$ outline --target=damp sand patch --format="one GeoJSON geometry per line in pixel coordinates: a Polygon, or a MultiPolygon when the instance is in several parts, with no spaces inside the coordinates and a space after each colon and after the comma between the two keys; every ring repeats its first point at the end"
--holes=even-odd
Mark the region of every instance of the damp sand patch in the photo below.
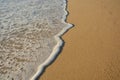
{"type": "Polygon", "coordinates": [[[62,44],[62,40],[59,38],[65,31],[71,27],[71,25],[65,22],[66,17],[67,13],[65,9],[66,9],[66,0],[18,0],[0,0],[0,80],[35,80],[35,79],[41,72],[44,66],[48,64],[52,60],[59,50],[62,44]]]}

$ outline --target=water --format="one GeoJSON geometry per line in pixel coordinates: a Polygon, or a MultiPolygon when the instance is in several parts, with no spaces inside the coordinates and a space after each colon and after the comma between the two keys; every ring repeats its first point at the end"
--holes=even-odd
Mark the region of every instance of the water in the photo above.
{"type": "Polygon", "coordinates": [[[24,80],[35,79],[42,70],[42,68],[52,60],[54,55],[58,53],[59,48],[62,44],[62,42],[59,37],[61,35],[72,25],[69,24],[64,22],[64,21],[66,18],[67,12],[65,11],[66,7],[66,1],[64,0],[0,0],[0,80],[24,80]]]}

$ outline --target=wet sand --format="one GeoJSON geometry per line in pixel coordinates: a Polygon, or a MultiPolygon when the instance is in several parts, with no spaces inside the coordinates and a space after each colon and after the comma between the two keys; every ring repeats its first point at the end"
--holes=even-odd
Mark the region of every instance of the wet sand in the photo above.
{"type": "Polygon", "coordinates": [[[53,64],[49,66],[41,77],[40,80],[120,80],[120,14],[120,1],[118,0],[72,0],[68,0],[68,9],[70,13],[67,20],[69,23],[73,23],[75,25],[74,28],[70,29],[67,33],[62,36],[65,42],[65,45],[62,51],[53,64]]]}

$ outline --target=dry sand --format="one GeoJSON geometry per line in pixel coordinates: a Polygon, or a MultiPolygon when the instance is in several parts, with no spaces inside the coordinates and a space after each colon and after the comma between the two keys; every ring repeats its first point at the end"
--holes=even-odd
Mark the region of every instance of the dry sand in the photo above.
{"type": "Polygon", "coordinates": [[[64,41],[65,41],[65,45],[62,52],[58,57],[53,64],[48,67],[42,76],[40,80],[120,80],[120,1],[118,0],[68,0],[68,9],[70,13],[68,17],[68,22],[72,23],[76,26],[75,27],[68,31],[63,37],[64,41]]]}

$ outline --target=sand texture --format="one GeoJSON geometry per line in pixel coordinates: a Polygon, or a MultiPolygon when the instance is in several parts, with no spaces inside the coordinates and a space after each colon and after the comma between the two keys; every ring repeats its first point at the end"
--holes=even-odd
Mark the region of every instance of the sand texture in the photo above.
{"type": "Polygon", "coordinates": [[[65,45],[62,52],[60,54],[53,64],[49,66],[41,77],[40,80],[120,80],[120,1],[118,0],[68,0],[68,10],[70,14],[68,16],[68,22],[69,22],[75,25],[74,28],[70,29],[63,37],[64,42],[65,40],[65,45]]]}
{"type": "Polygon", "coordinates": [[[45,65],[51,61],[52,56],[56,53],[59,47],[61,47],[62,43],[62,41],[59,37],[64,31],[70,27],[70,24],[66,23],[65,22],[66,17],[67,13],[65,9],[66,9],[66,1],[64,0],[17,0],[0,0],[0,80],[35,80],[40,73],[45,65]]]}

